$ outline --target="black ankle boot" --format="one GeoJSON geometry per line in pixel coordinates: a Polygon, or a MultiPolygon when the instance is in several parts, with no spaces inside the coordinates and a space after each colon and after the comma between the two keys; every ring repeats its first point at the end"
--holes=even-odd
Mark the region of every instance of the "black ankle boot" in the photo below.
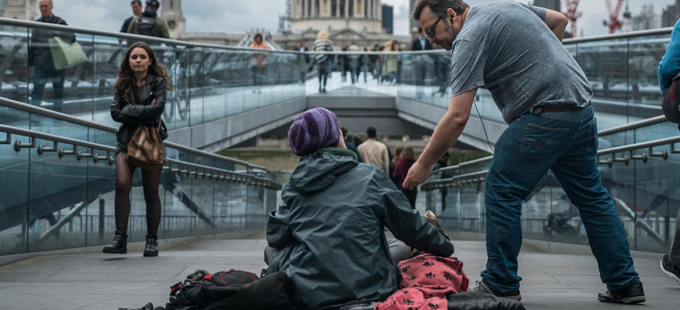
{"type": "Polygon", "coordinates": [[[143,256],[148,257],[153,257],[158,256],[158,239],[157,235],[146,235],[146,244],[143,256]]]}
{"type": "Polygon", "coordinates": [[[103,253],[116,254],[127,254],[127,236],[124,231],[116,230],[114,239],[107,245],[103,249],[103,253]]]}

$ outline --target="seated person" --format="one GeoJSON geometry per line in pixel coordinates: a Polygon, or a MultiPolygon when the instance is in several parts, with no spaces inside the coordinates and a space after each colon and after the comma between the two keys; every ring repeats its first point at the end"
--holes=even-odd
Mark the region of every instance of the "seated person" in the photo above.
{"type": "MultiPolygon", "coordinates": [[[[288,133],[289,143],[293,153],[302,157],[282,191],[283,204],[277,210],[270,213],[267,228],[267,241],[270,248],[265,249],[265,260],[269,265],[266,274],[283,271],[296,283],[295,300],[299,309],[336,309],[347,303],[358,300],[367,301],[383,301],[398,289],[398,269],[390,253],[390,246],[384,232],[385,226],[400,240],[410,247],[439,256],[447,257],[453,254],[455,248],[438,230],[416,211],[411,209],[408,200],[383,172],[374,166],[358,162],[355,154],[346,148],[337,118],[331,111],[321,108],[315,108],[305,112],[295,120],[288,133]]],[[[406,259],[411,248],[406,247],[406,259]]]]}

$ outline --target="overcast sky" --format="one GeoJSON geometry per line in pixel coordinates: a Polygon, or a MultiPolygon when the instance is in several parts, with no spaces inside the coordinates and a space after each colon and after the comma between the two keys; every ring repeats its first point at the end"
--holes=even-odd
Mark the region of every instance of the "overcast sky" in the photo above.
{"type": "MultiPolygon", "coordinates": [[[[210,32],[241,32],[254,28],[262,28],[275,32],[278,28],[278,16],[285,12],[285,0],[184,0],[183,5],[183,13],[187,20],[187,31],[210,32]]],[[[54,0],[55,5],[54,14],[62,17],[72,26],[112,31],[118,31],[124,19],[131,15],[129,0],[54,0]]],[[[608,30],[602,23],[608,16],[605,0],[589,0],[580,2],[579,10],[584,13],[579,21],[579,34],[583,28],[583,36],[589,36],[606,34],[608,30]]],[[[408,0],[383,0],[382,3],[394,5],[394,25],[396,34],[408,34],[408,0]]],[[[631,12],[636,16],[644,4],[653,4],[655,13],[659,15],[664,7],[675,2],[674,0],[628,0],[631,12]]],[[[466,2],[472,6],[493,2],[499,0],[470,0],[466,2]]],[[[565,0],[562,0],[563,11],[566,11],[565,0]]],[[[533,0],[519,0],[527,3],[533,0]]],[[[617,0],[609,0],[613,3],[617,0]]]]}

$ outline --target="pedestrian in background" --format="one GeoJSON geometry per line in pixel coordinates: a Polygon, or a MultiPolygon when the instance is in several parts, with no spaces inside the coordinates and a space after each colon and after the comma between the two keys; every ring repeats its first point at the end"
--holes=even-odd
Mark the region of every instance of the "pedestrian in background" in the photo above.
{"type": "MultiPolygon", "coordinates": [[[[351,78],[351,83],[354,84],[358,78],[359,71],[360,67],[360,61],[361,55],[357,54],[352,54],[354,55],[348,55],[349,63],[351,78]]],[[[354,42],[348,47],[347,51],[352,52],[359,52],[363,49],[354,42]]]]}
{"type": "MultiPolygon", "coordinates": [[[[262,81],[266,76],[266,71],[268,64],[266,57],[267,57],[267,53],[257,52],[251,52],[251,73],[252,71],[253,84],[255,87],[252,92],[255,93],[262,93],[259,87],[262,83],[262,81]]],[[[250,47],[254,49],[268,50],[269,46],[264,42],[262,34],[257,33],[250,47]]]]}
{"type": "MultiPolygon", "coordinates": [[[[160,125],[160,138],[165,140],[168,136],[166,126],[159,122],[164,110],[168,91],[172,89],[166,70],[163,65],[158,62],[155,54],[149,45],[143,42],[137,42],[129,47],[119,69],[118,77],[114,85],[114,95],[111,107],[111,115],[114,121],[121,123],[116,135],[117,143],[115,154],[116,169],[115,208],[116,229],[114,239],[102,249],[104,253],[115,254],[127,254],[127,238],[128,220],[130,212],[130,194],[134,172],[137,167],[127,163],[127,146],[140,125],[156,128],[160,125]]],[[[161,216],[161,203],[159,195],[159,188],[162,169],[162,165],[154,169],[142,169],[142,181],[146,210],[147,231],[145,248],[143,256],[158,256],[158,232],[161,216]]]]}
{"type": "Polygon", "coordinates": [[[362,158],[360,154],[356,145],[348,140],[348,129],[345,127],[341,127],[341,129],[345,143],[346,147],[357,155],[358,162],[361,163],[363,162],[362,158]]]}
{"type": "MultiPolygon", "coordinates": [[[[62,112],[64,97],[64,84],[66,72],[64,69],[56,70],[55,66],[49,40],[58,37],[68,44],[77,41],[74,33],[58,31],[37,28],[33,28],[31,32],[31,36],[28,54],[28,66],[33,68],[33,90],[31,94],[31,104],[37,106],[41,106],[46,83],[51,80],[52,84],[53,110],[57,112],[62,112]]],[[[39,0],[39,8],[41,15],[37,22],[56,24],[67,26],[67,23],[60,17],[53,15],[53,0],[39,0]]]]}
{"type": "Polygon", "coordinates": [[[396,77],[396,73],[398,65],[396,52],[398,51],[396,44],[393,40],[385,42],[385,47],[384,51],[389,53],[382,54],[382,72],[383,80],[389,80],[392,85],[396,85],[397,82],[396,77]]]}
{"type": "Polygon", "coordinates": [[[168,26],[164,20],[158,16],[157,12],[160,7],[158,0],[147,0],[144,12],[139,16],[135,18],[131,21],[127,31],[128,33],[149,36],[165,38],[170,38],[168,26]]]}
{"type": "Polygon", "coordinates": [[[393,175],[394,180],[396,181],[400,190],[404,193],[408,200],[412,209],[415,209],[418,189],[415,187],[411,189],[405,188],[402,185],[408,173],[408,171],[415,162],[415,157],[414,150],[412,146],[402,146],[401,157],[398,162],[395,168],[393,175]]]}
{"type": "MultiPolygon", "coordinates": [[[[411,55],[412,66],[415,73],[415,83],[417,87],[416,94],[417,98],[422,98],[424,94],[423,89],[427,75],[427,60],[431,59],[431,55],[424,54],[422,55],[411,55]]],[[[432,49],[432,45],[426,37],[422,27],[418,27],[417,33],[417,37],[413,40],[411,48],[412,51],[426,51],[432,49]]]]}
{"type": "Polygon", "coordinates": [[[140,0],[134,0],[132,1],[131,2],[131,6],[133,14],[134,15],[130,17],[125,20],[121,28],[120,32],[125,33],[129,32],[128,31],[129,26],[132,21],[133,20],[141,15],[142,11],[142,4],[140,0]]]}
{"type": "MultiPolygon", "coordinates": [[[[318,70],[319,90],[320,93],[326,93],[326,86],[328,77],[333,64],[333,59],[332,55],[324,54],[315,54],[315,62],[318,70]]],[[[333,47],[332,43],[328,38],[329,34],[326,30],[322,30],[317,34],[317,39],[314,44],[312,49],[316,52],[329,52],[333,51],[333,47]]]]}
{"type": "Polygon", "coordinates": [[[368,139],[357,147],[365,163],[373,165],[385,173],[388,177],[391,176],[389,168],[390,162],[390,158],[387,146],[384,144],[376,140],[377,132],[374,127],[367,127],[367,135],[368,139]]]}
{"type": "Polygon", "coordinates": [[[305,44],[305,40],[301,40],[296,47],[296,51],[306,54],[297,54],[297,60],[299,76],[299,80],[300,84],[305,84],[305,77],[307,73],[307,68],[309,61],[309,55],[305,53],[309,50],[305,44]]]}

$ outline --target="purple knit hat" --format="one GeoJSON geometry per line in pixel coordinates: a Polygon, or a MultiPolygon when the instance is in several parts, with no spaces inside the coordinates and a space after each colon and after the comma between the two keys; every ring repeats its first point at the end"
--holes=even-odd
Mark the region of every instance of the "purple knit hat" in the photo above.
{"type": "Polygon", "coordinates": [[[337,147],[340,137],[339,123],[336,115],[332,112],[324,108],[315,108],[306,111],[296,118],[289,130],[288,134],[289,144],[294,154],[301,157],[305,156],[325,147],[337,147]]]}

